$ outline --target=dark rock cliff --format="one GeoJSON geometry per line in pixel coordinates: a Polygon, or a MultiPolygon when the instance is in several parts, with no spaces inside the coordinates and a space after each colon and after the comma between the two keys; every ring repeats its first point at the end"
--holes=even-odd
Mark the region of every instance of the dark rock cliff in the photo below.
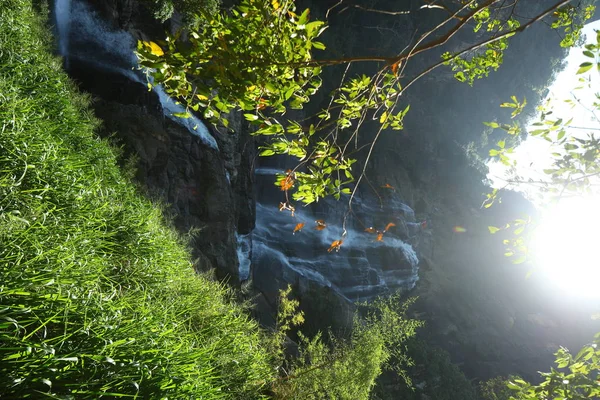
{"type": "MultiPolygon", "coordinates": [[[[246,234],[254,227],[255,213],[252,164],[255,157],[256,145],[238,114],[231,114],[230,121],[235,133],[227,132],[223,129],[208,128],[220,147],[218,151],[208,146],[182,126],[165,117],[157,94],[148,90],[144,84],[133,81],[119,71],[111,70],[77,55],[76,49],[69,61],[68,71],[80,88],[94,96],[93,109],[102,122],[102,135],[109,136],[124,148],[124,160],[134,156],[135,176],[150,196],[166,205],[166,213],[171,216],[176,227],[183,233],[192,232],[191,245],[199,270],[215,270],[219,277],[235,284],[239,282],[236,232],[246,234]]],[[[115,0],[111,1],[89,1],[94,10],[111,29],[124,29],[135,38],[144,40],[163,36],[166,29],[175,29],[177,22],[159,24],[139,1],[132,0],[115,0]]]]}

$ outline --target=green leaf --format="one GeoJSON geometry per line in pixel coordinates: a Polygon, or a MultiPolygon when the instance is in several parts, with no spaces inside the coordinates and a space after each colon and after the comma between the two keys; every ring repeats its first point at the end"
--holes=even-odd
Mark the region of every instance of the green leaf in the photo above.
{"type": "Polygon", "coordinates": [[[520,264],[524,263],[527,259],[528,258],[524,255],[521,256],[513,260],[512,261],[513,264],[520,264]]]}
{"type": "Polygon", "coordinates": [[[594,54],[591,51],[587,50],[582,52],[584,53],[583,54],[587,57],[591,58],[595,58],[594,54]]]}
{"type": "Polygon", "coordinates": [[[488,226],[488,229],[491,234],[494,234],[500,230],[501,229],[493,226],[488,226]]]}
{"type": "Polygon", "coordinates": [[[187,112],[183,112],[179,113],[174,113],[172,114],[173,116],[185,119],[189,118],[192,116],[187,112]]]}
{"type": "Polygon", "coordinates": [[[321,42],[313,41],[312,43],[312,47],[313,47],[320,50],[325,50],[326,48],[326,46],[321,42]]]}
{"type": "Polygon", "coordinates": [[[272,155],[276,153],[272,150],[270,149],[266,149],[262,151],[258,154],[264,157],[272,156],[272,155]]]}
{"type": "Polygon", "coordinates": [[[496,122],[483,122],[484,124],[485,125],[495,129],[500,127],[500,125],[496,122]]]}
{"type": "Polygon", "coordinates": [[[578,146],[574,144],[572,144],[568,143],[564,145],[565,150],[569,151],[572,150],[578,149],[578,146]]]}
{"type": "Polygon", "coordinates": [[[593,64],[594,63],[589,62],[585,62],[581,64],[580,63],[580,68],[578,69],[577,74],[582,74],[586,72],[592,68],[593,64]]]}
{"type": "Polygon", "coordinates": [[[244,116],[246,120],[251,121],[255,121],[259,119],[259,117],[257,115],[248,113],[245,113],[244,116]]]}
{"type": "Polygon", "coordinates": [[[322,21],[312,21],[314,22],[307,23],[305,28],[307,32],[310,37],[316,37],[320,35],[326,27],[325,27],[317,32],[317,33],[313,35],[313,32],[318,29],[322,27],[325,23],[322,21]]]}
{"type": "Polygon", "coordinates": [[[388,115],[387,111],[384,111],[381,116],[379,120],[380,123],[384,123],[386,120],[387,115],[388,115]]]}
{"type": "Polygon", "coordinates": [[[298,20],[298,25],[304,25],[308,22],[310,10],[308,9],[306,9],[301,15],[298,20]]]}

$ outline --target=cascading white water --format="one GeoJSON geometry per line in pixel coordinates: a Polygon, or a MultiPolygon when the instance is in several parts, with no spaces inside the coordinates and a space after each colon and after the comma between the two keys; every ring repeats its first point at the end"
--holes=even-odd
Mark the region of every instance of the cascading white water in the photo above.
{"type": "Polygon", "coordinates": [[[387,202],[385,212],[376,204],[358,198],[353,207],[366,215],[363,219],[381,229],[388,223],[394,221],[397,225],[380,241],[376,241],[376,235],[365,233],[363,227],[347,225],[347,235],[339,252],[326,251],[332,242],[341,238],[343,230],[339,223],[341,219],[336,213],[341,204],[332,202],[328,211],[318,211],[297,207],[295,217],[285,211],[280,211],[275,203],[281,191],[273,185],[274,174],[283,173],[283,169],[271,168],[258,168],[256,172],[257,184],[264,193],[258,197],[256,227],[252,234],[252,264],[253,280],[256,285],[265,285],[267,292],[269,283],[264,281],[262,277],[271,276],[291,284],[308,285],[312,282],[318,286],[331,288],[352,301],[360,301],[391,293],[399,289],[411,290],[418,280],[418,257],[411,245],[406,240],[417,235],[420,224],[415,222],[414,211],[404,203],[391,200],[387,202]],[[325,229],[317,231],[315,219],[323,219],[328,224],[325,229]],[[297,224],[304,224],[301,231],[294,233],[297,224]]]}
{"type": "Polygon", "coordinates": [[[239,267],[239,277],[240,281],[244,281],[248,279],[250,275],[251,261],[252,243],[251,238],[251,234],[243,235],[236,234],[237,246],[237,252],[239,267]]]}
{"type": "Polygon", "coordinates": [[[58,35],[58,44],[59,54],[64,58],[66,66],[68,63],[69,37],[70,37],[71,9],[71,0],[56,0],[55,5],[55,13],[56,27],[58,35]]]}
{"type": "Polygon", "coordinates": [[[158,96],[166,116],[188,129],[193,134],[201,138],[204,142],[214,149],[219,149],[216,141],[209,132],[207,127],[196,117],[189,113],[188,112],[189,118],[183,118],[175,116],[175,114],[182,114],[186,112],[185,108],[181,104],[177,103],[170,98],[160,85],[153,87],[158,96]]]}
{"type": "MultiPolygon", "coordinates": [[[[86,3],[80,0],[56,0],[55,6],[61,55],[63,50],[70,58],[83,60],[102,69],[116,72],[134,81],[146,85],[146,80],[138,70],[137,59],[134,52],[136,41],[128,32],[112,29],[97,16],[86,3]],[[59,15],[62,20],[58,24],[59,15]],[[69,37],[73,39],[69,44],[69,37]]],[[[160,101],[165,116],[184,127],[191,133],[200,138],[202,142],[214,149],[218,150],[217,142],[200,119],[190,114],[190,118],[181,118],[174,115],[186,112],[184,107],[168,96],[162,87],[156,85],[153,89],[160,101]]]]}

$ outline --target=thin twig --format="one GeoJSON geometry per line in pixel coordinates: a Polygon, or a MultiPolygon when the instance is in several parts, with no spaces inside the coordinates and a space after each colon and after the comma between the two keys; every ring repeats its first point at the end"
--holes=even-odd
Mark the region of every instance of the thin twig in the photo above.
{"type": "Polygon", "coordinates": [[[390,11],[367,8],[359,5],[349,5],[337,13],[339,14],[352,7],[360,9],[364,11],[383,14],[390,15],[405,15],[410,14],[410,11],[390,11]]]}

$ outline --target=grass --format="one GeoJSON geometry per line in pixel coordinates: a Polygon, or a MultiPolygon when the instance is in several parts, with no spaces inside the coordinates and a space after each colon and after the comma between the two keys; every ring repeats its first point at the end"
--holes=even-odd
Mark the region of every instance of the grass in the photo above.
{"type": "Polygon", "coordinates": [[[88,107],[88,98],[78,93],[61,68],[59,60],[51,54],[51,42],[44,17],[35,13],[29,0],[0,0],[0,398],[163,398],[234,399],[259,398],[274,372],[258,326],[231,300],[226,288],[195,273],[185,246],[176,233],[164,222],[160,207],[139,195],[130,180],[117,168],[115,150],[93,134],[98,125],[88,107]]]}

